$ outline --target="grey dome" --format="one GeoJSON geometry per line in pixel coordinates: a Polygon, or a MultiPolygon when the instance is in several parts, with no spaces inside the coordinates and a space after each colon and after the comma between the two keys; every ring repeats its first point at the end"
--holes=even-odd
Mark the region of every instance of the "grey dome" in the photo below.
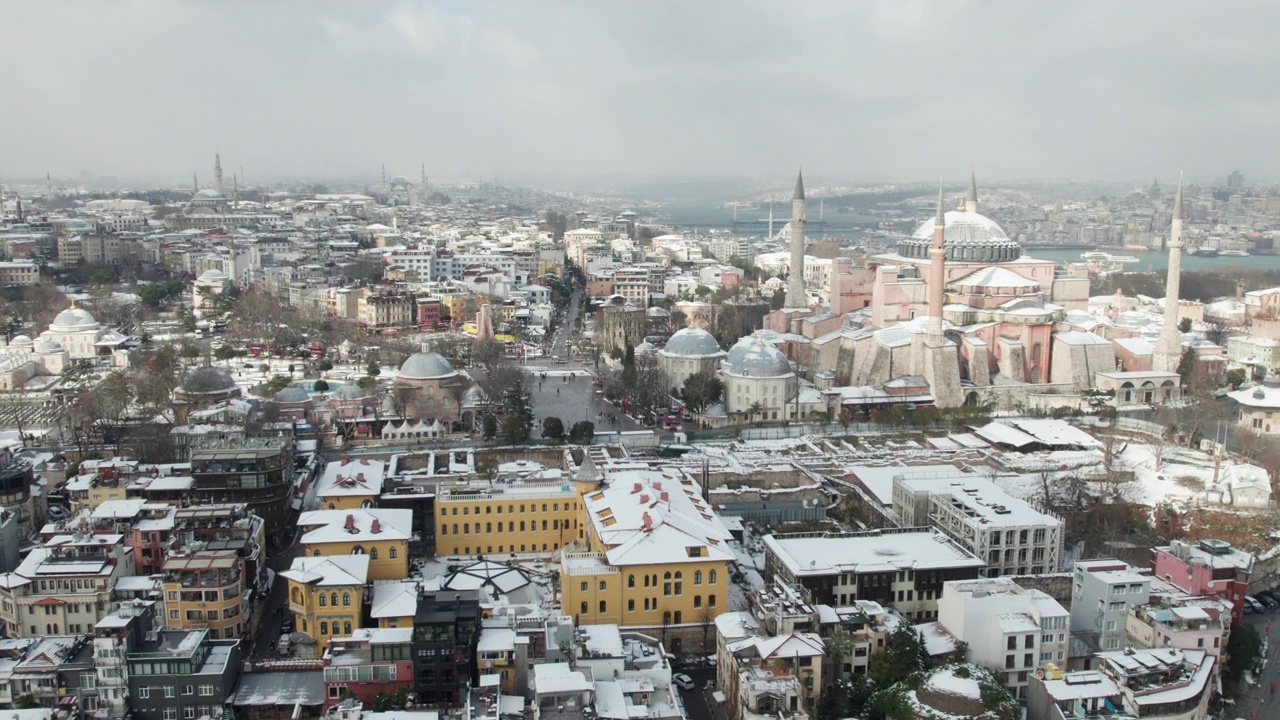
{"type": "Polygon", "coordinates": [[[211,366],[203,366],[195,369],[188,373],[181,386],[187,393],[212,393],[235,390],[237,386],[230,374],[223,368],[211,366]]]}
{"type": "MultiPolygon", "coordinates": [[[[946,261],[1005,262],[1018,259],[1022,253],[1021,247],[1003,231],[996,222],[976,212],[958,210],[946,212],[944,217],[946,261]]],[[[907,257],[928,259],[935,226],[935,219],[931,218],[919,226],[910,238],[897,243],[897,253],[907,257]]]]}
{"type": "Polygon", "coordinates": [[[76,331],[86,329],[97,328],[99,325],[94,316],[84,309],[76,307],[71,307],[59,313],[51,324],[50,328],[55,331],[76,331]]]}
{"type": "Polygon", "coordinates": [[[195,195],[195,197],[202,198],[223,199],[224,195],[215,189],[207,188],[198,191],[195,195]]]}
{"type": "Polygon", "coordinates": [[[399,378],[415,380],[433,379],[449,377],[457,374],[448,361],[438,353],[430,352],[419,352],[409,357],[402,365],[398,374],[399,378]]]}
{"type": "Polygon", "coordinates": [[[279,391],[273,398],[274,402],[282,404],[294,404],[308,402],[310,397],[306,390],[299,386],[291,385],[279,391]]]}
{"type": "Polygon", "coordinates": [[[723,354],[719,344],[709,332],[703,329],[690,327],[679,330],[671,336],[662,350],[663,354],[670,355],[702,357],[723,354]]]}
{"type": "Polygon", "coordinates": [[[368,393],[355,384],[344,384],[337,387],[332,393],[332,398],[340,400],[356,400],[368,397],[368,393]]]}
{"type": "Polygon", "coordinates": [[[730,374],[749,377],[781,377],[794,374],[790,362],[782,352],[758,337],[748,336],[733,346],[724,360],[724,371],[730,374]]]}

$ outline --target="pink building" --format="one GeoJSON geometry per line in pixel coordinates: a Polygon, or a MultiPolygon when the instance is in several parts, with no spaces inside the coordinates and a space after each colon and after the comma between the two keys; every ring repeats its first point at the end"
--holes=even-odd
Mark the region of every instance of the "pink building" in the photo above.
{"type": "Polygon", "coordinates": [[[1233,604],[1232,624],[1239,624],[1243,614],[1243,601],[1255,561],[1251,554],[1234,548],[1228,543],[1218,540],[1203,540],[1195,545],[1176,540],[1170,546],[1154,548],[1152,566],[1154,575],[1191,594],[1219,597],[1233,604]]]}

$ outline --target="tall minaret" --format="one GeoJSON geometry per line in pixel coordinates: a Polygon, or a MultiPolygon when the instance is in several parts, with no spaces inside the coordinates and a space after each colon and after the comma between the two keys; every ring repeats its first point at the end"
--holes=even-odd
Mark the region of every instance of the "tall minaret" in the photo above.
{"type": "Polygon", "coordinates": [[[1163,325],[1159,337],[1153,360],[1153,369],[1166,372],[1176,372],[1181,359],[1181,349],[1180,334],[1178,330],[1179,312],[1180,277],[1183,219],[1183,180],[1180,172],[1178,187],[1174,203],[1173,216],[1168,244],[1168,264],[1163,325]]]}
{"type": "Polygon", "coordinates": [[[929,252],[930,259],[928,297],[928,337],[930,346],[940,346],[943,334],[943,315],[945,272],[945,218],[942,185],[940,180],[932,245],[929,252]]]}
{"type": "Polygon", "coordinates": [[[792,201],[792,216],[789,233],[790,251],[789,273],[784,308],[789,309],[804,309],[809,307],[805,291],[804,257],[805,245],[805,200],[802,173],[798,174],[792,201]]]}
{"type": "Polygon", "coordinates": [[[224,194],[224,187],[221,162],[220,161],[220,153],[215,153],[214,177],[215,183],[215,188],[219,194],[224,194]]]}
{"type": "Polygon", "coordinates": [[[193,171],[193,195],[199,192],[198,177],[198,171],[193,171]]]}
{"type": "Polygon", "coordinates": [[[964,205],[965,212],[978,212],[978,201],[976,183],[976,176],[971,169],[971,179],[969,192],[964,205]]]}

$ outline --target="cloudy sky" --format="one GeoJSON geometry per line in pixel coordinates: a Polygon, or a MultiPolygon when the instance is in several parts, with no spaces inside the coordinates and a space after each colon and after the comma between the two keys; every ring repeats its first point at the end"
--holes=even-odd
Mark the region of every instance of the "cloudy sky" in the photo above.
{"type": "Polygon", "coordinates": [[[0,0],[0,64],[5,68],[0,107],[0,177],[73,177],[80,173],[171,179],[207,174],[216,147],[229,171],[242,166],[253,177],[375,177],[384,161],[389,172],[417,178],[420,162],[439,180],[620,175],[677,177],[790,176],[801,163],[812,176],[855,179],[963,177],[971,165],[989,179],[1064,177],[1114,179],[1169,177],[1184,167],[1192,179],[1211,180],[1238,168],[1253,180],[1280,176],[1276,118],[1280,118],[1280,3],[1097,2],[730,2],[690,0],[615,2],[393,2],[120,0],[112,2],[0,0]]]}

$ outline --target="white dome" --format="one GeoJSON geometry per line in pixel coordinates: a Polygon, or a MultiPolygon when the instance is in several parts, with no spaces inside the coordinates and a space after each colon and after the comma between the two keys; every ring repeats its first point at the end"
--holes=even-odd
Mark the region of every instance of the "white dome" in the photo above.
{"type": "Polygon", "coordinates": [[[51,329],[57,331],[78,331],[98,328],[99,324],[89,312],[81,308],[73,307],[59,313],[51,325],[51,329]]]}
{"type": "Polygon", "coordinates": [[[724,361],[724,369],[726,373],[747,377],[771,378],[788,376],[794,374],[790,362],[782,352],[761,338],[754,336],[749,336],[739,341],[729,352],[724,361]]]}
{"type": "Polygon", "coordinates": [[[199,198],[224,199],[224,195],[215,189],[207,188],[198,191],[195,196],[199,198]]]}
{"type": "Polygon", "coordinates": [[[417,380],[434,379],[448,377],[458,374],[446,359],[437,353],[431,352],[420,352],[409,357],[402,365],[398,374],[398,378],[417,380]]]}
{"type": "Polygon", "coordinates": [[[12,346],[25,346],[32,345],[33,341],[28,335],[18,335],[13,337],[9,344],[12,346]]]}
{"type": "Polygon", "coordinates": [[[722,355],[723,352],[712,334],[704,329],[688,327],[678,331],[671,336],[661,351],[664,355],[700,357],[722,355]]]}
{"type": "Polygon", "coordinates": [[[43,339],[34,344],[34,352],[38,353],[47,354],[62,352],[64,348],[59,342],[51,340],[43,339]]]}
{"type": "Polygon", "coordinates": [[[216,269],[209,269],[202,273],[198,278],[202,280],[225,280],[227,277],[225,273],[216,269]]]}
{"type": "MultiPolygon", "coordinates": [[[[946,243],[994,240],[1006,241],[1010,239],[998,224],[989,218],[976,212],[954,210],[945,213],[944,219],[946,243]]],[[[912,238],[931,241],[934,233],[935,219],[931,217],[917,228],[912,238]]]]}

